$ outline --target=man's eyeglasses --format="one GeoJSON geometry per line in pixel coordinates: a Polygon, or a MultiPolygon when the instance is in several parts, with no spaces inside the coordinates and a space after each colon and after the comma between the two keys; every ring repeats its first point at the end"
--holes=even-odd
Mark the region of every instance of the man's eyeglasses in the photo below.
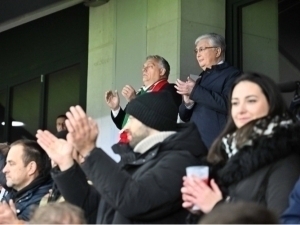
{"type": "Polygon", "coordinates": [[[200,49],[195,48],[194,51],[196,53],[201,52],[207,49],[214,48],[219,48],[217,47],[213,47],[215,46],[211,47],[207,47],[199,48],[200,49]]]}

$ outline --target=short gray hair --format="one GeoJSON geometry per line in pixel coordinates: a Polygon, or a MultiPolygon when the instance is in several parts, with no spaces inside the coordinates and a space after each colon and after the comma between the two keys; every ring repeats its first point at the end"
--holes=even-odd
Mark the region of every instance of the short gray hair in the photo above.
{"type": "Polygon", "coordinates": [[[165,69],[165,73],[164,76],[168,79],[170,72],[170,66],[167,60],[164,58],[158,55],[150,55],[146,57],[146,60],[153,59],[155,60],[160,64],[161,68],[165,69]]]}
{"type": "Polygon", "coordinates": [[[203,35],[202,35],[197,38],[195,42],[195,45],[197,45],[199,41],[204,39],[208,39],[211,45],[212,46],[219,47],[221,50],[221,57],[223,61],[225,58],[226,45],[225,38],[222,36],[218,34],[214,33],[208,33],[203,35]]]}

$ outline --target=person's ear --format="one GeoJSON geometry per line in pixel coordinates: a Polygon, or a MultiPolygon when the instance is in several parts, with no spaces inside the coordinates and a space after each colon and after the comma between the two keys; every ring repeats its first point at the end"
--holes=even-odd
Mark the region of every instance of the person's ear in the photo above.
{"type": "Polygon", "coordinates": [[[37,165],[35,161],[30,161],[32,162],[29,162],[27,166],[27,170],[29,175],[33,175],[37,170],[37,165]]]}
{"type": "Polygon", "coordinates": [[[161,68],[160,70],[160,74],[158,75],[163,76],[164,76],[166,71],[166,69],[165,68],[161,68]]]}
{"type": "Polygon", "coordinates": [[[217,48],[216,49],[216,56],[218,59],[221,55],[221,48],[219,47],[217,48]]]}

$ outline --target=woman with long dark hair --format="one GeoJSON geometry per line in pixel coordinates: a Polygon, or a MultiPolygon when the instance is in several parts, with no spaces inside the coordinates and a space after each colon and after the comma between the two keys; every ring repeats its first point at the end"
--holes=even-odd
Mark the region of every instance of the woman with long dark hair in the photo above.
{"type": "Polygon", "coordinates": [[[252,73],[246,73],[237,79],[233,85],[229,98],[229,118],[226,126],[221,135],[217,138],[209,151],[207,159],[211,166],[211,182],[208,184],[195,177],[191,178],[184,177],[184,186],[181,191],[183,195],[183,207],[190,209],[195,205],[204,213],[208,213],[214,208],[217,203],[229,201],[246,201],[255,202],[264,205],[279,215],[288,207],[288,197],[300,174],[300,126],[296,123],[296,119],[289,114],[285,103],[275,83],[269,78],[263,75],[252,73]]]}

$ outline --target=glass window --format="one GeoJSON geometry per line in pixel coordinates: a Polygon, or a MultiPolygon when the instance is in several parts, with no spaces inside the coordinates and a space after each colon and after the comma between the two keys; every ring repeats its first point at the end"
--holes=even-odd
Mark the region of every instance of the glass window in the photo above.
{"type": "Polygon", "coordinates": [[[22,84],[12,87],[11,106],[10,121],[11,119],[10,140],[12,142],[22,138],[29,139],[34,139],[35,141],[35,136],[36,132],[39,127],[40,101],[41,87],[40,78],[35,79],[22,84]]]}
{"type": "Polygon", "coordinates": [[[46,128],[50,131],[55,134],[57,132],[56,127],[56,120],[57,116],[65,114],[69,110],[70,106],[73,106],[79,104],[80,69],[80,65],[78,64],[71,67],[66,68],[62,70],[47,75],[48,83],[48,90],[46,103],[47,107],[46,114],[47,115],[46,120],[46,128]]]}
{"type": "Polygon", "coordinates": [[[5,128],[5,122],[4,124],[5,116],[6,99],[6,92],[3,90],[4,91],[0,91],[0,143],[6,142],[8,141],[3,138],[5,138],[4,134],[5,128]]]}

